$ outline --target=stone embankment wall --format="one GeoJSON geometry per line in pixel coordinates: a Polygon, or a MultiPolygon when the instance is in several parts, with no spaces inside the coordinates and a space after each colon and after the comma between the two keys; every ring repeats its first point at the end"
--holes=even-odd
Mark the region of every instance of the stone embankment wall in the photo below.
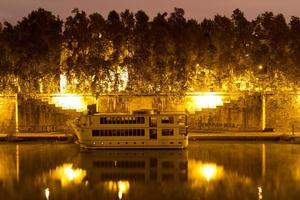
{"type": "Polygon", "coordinates": [[[279,94],[267,95],[266,98],[266,117],[267,115],[266,125],[267,127],[271,127],[275,129],[275,131],[279,131],[285,133],[290,133],[294,130],[296,132],[300,132],[300,94],[279,94]]]}
{"type": "Polygon", "coordinates": [[[55,107],[55,105],[49,104],[41,101],[37,99],[22,97],[21,96],[18,98],[19,128],[19,132],[43,132],[62,131],[71,130],[67,125],[66,127],[66,122],[70,117],[74,113],[75,115],[76,111],[72,110],[64,111],[60,108],[55,107]]]}
{"type": "Polygon", "coordinates": [[[15,132],[16,126],[16,114],[15,110],[16,106],[16,96],[4,95],[0,95],[0,134],[10,134],[15,132]]]}
{"type": "MultiPolygon", "coordinates": [[[[224,104],[215,108],[196,110],[189,110],[187,105],[191,104],[191,98],[180,98],[164,96],[100,96],[98,99],[98,112],[118,112],[129,113],[135,110],[144,109],[156,109],[162,111],[189,111],[189,125],[191,129],[202,130],[227,130],[231,131],[238,130],[242,131],[253,130],[261,130],[262,124],[262,99],[260,94],[253,94],[251,95],[239,95],[235,97],[231,95],[224,96],[224,104]]],[[[64,131],[70,131],[70,128],[66,125],[66,121],[79,115],[75,110],[64,110],[48,102],[44,102],[36,98],[30,98],[19,95],[18,100],[18,123],[20,132],[41,132],[64,131]]],[[[276,131],[287,133],[300,131],[300,94],[274,94],[266,96],[266,128],[272,128],[276,131]]],[[[16,128],[16,96],[2,95],[0,98],[0,133],[10,134],[15,132],[16,128]]],[[[87,104],[95,103],[94,97],[90,96],[90,100],[87,104]]]]}
{"type": "Polygon", "coordinates": [[[120,112],[129,113],[135,110],[144,109],[156,109],[162,111],[187,111],[190,113],[188,122],[191,129],[204,130],[261,130],[261,115],[262,107],[260,95],[242,95],[244,96],[236,95],[224,95],[224,105],[212,108],[198,110],[189,110],[187,105],[193,104],[191,97],[181,98],[162,96],[110,96],[102,96],[98,99],[99,109],[100,112],[120,112]]]}
{"type": "Polygon", "coordinates": [[[202,130],[217,130],[240,131],[254,131],[261,130],[261,118],[262,108],[261,97],[258,95],[250,95],[241,97],[237,100],[230,101],[221,106],[218,106],[214,109],[203,109],[200,111],[196,111],[194,115],[190,115],[189,121],[189,125],[191,129],[202,130]]]}
{"type": "Polygon", "coordinates": [[[111,113],[109,112],[131,113],[132,111],[144,109],[155,109],[161,111],[185,111],[185,103],[184,99],[180,98],[163,96],[100,96],[98,99],[98,111],[100,112],[111,113]]]}

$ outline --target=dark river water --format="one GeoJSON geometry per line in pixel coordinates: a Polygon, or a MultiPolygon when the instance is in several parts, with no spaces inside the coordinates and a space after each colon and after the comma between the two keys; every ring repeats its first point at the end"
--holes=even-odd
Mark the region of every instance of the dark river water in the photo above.
{"type": "Polygon", "coordinates": [[[174,200],[179,199],[210,200],[256,200],[281,200],[300,199],[300,144],[254,143],[191,142],[187,150],[124,150],[80,151],[77,145],[71,144],[47,143],[25,143],[17,144],[0,143],[0,200],[20,199],[63,200],[109,200],[120,199],[143,200],[174,200]]]}

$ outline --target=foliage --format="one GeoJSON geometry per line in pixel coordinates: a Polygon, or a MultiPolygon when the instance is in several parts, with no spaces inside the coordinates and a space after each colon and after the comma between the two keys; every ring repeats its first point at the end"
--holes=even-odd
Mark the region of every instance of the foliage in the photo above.
{"type": "Polygon", "coordinates": [[[5,62],[2,66],[1,70],[3,75],[14,76],[16,77],[18,88],[23,92],[29,92],[40,91],[39,82],[44,80],[45,84],[45,87],[51,91],[51,82],[49,82],[49,77],[57,77],[59,74],[59,61],[62,41],[61,39],[62,21],[54,16],[50,12],[43,9],[39,9],[32,12],[26,17],[25,17],[14,26],[6,22],[1,35],[1,41],[2,41],[5,53],[1,54],[4,58],[5,62]]]}
{"type": "Polygon", "coordinates": [[[43,9],[34,10],[15,25],[7,23],[0,24],[0,86],[2,91],[6,90],[22,92],[58,92],[59,74],[65,74],[69,78],[69,92],[84,92],[96,94],[118,94],[122,93],[141,94],[168,94],[183,95],[187,92],[210,90],[221,90],[233,92],[278,91],[292,91],[299,87],[300,65],[300,19],[293,16],[288,24],[282,14],[275,15],[271,12],[265,12],[252,21],[248,21],[239,9],[234,10],[231,18],[224,16],[217,15],[212,19],[205,19],[200,22],[184,17],[185,11],[176,7],[172,13],[158,13],[151,22],[146,13],[141,10],[135,13],[126,10],[120,13],[113,11],[109,13],[106,19],[98,13],[88,14],[75,8],[64,23],[50,12],[43,9]]]}

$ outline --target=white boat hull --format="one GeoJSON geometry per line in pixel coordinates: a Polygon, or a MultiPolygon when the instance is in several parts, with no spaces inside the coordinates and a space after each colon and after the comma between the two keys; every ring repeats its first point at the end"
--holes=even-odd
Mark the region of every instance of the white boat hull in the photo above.
{"type": "Polygon", "coordinates": [[[90,149],[185,149],[188,145],[188,140],[186,139],[184,140],[178,140],[158,141],[141,140],[137,141],[87,141],[79,141],[80,146],[81,148],[90,149]]]}
{"type": "Polygon", "coordinates": [[[91,115],[83,116],[78,120],[69,123],[73,128],[78,139],[78,142],[82,148],[91,149],[185,149],[188,145],[187,129],[185,121],[185,115],[161,115],[158,114],[154,115],[111,115],[91,115]]]}

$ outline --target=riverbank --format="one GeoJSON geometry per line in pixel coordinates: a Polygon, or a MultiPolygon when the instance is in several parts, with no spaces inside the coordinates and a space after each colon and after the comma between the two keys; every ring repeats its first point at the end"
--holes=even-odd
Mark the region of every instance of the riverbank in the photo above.
{"type": "MultiPolygon", "coordinates": [[[[295,132],[294,134],[290,133],[270,132],[223,132],[201,131],[193,130],[189,132],[189,140],[194,141],[283,141],[300,143],[300,132],[295,132]]],[[[0,141],[28,141],[47,140],[70,141],[74,140],[74,136],[70,133],[60,132],[43,132],[41,133],[18,133],[13,135],[4,134],[0,134],[0,141]]]]}
{"type": "Polygon", "coordinates": [[[48,140],[67,141],[72,141],[74,138],[73,134],[69,133],[61,132],[37,132],[35,133],[17,133],[13,135],[5,134],[0,134],[0,141],[29,141],[44,140],[48,140]]]}
{"type": "Polygon", "coordinates": [[[274,132],[264,132],[260,131],[254,132],[222,132],[198,131],[194,130],[189,133],[189,140],[204,141],[235,141],[287,141],[300,143],[300,132],[295,132],[294,134],[290,133],[274,132]]]}

